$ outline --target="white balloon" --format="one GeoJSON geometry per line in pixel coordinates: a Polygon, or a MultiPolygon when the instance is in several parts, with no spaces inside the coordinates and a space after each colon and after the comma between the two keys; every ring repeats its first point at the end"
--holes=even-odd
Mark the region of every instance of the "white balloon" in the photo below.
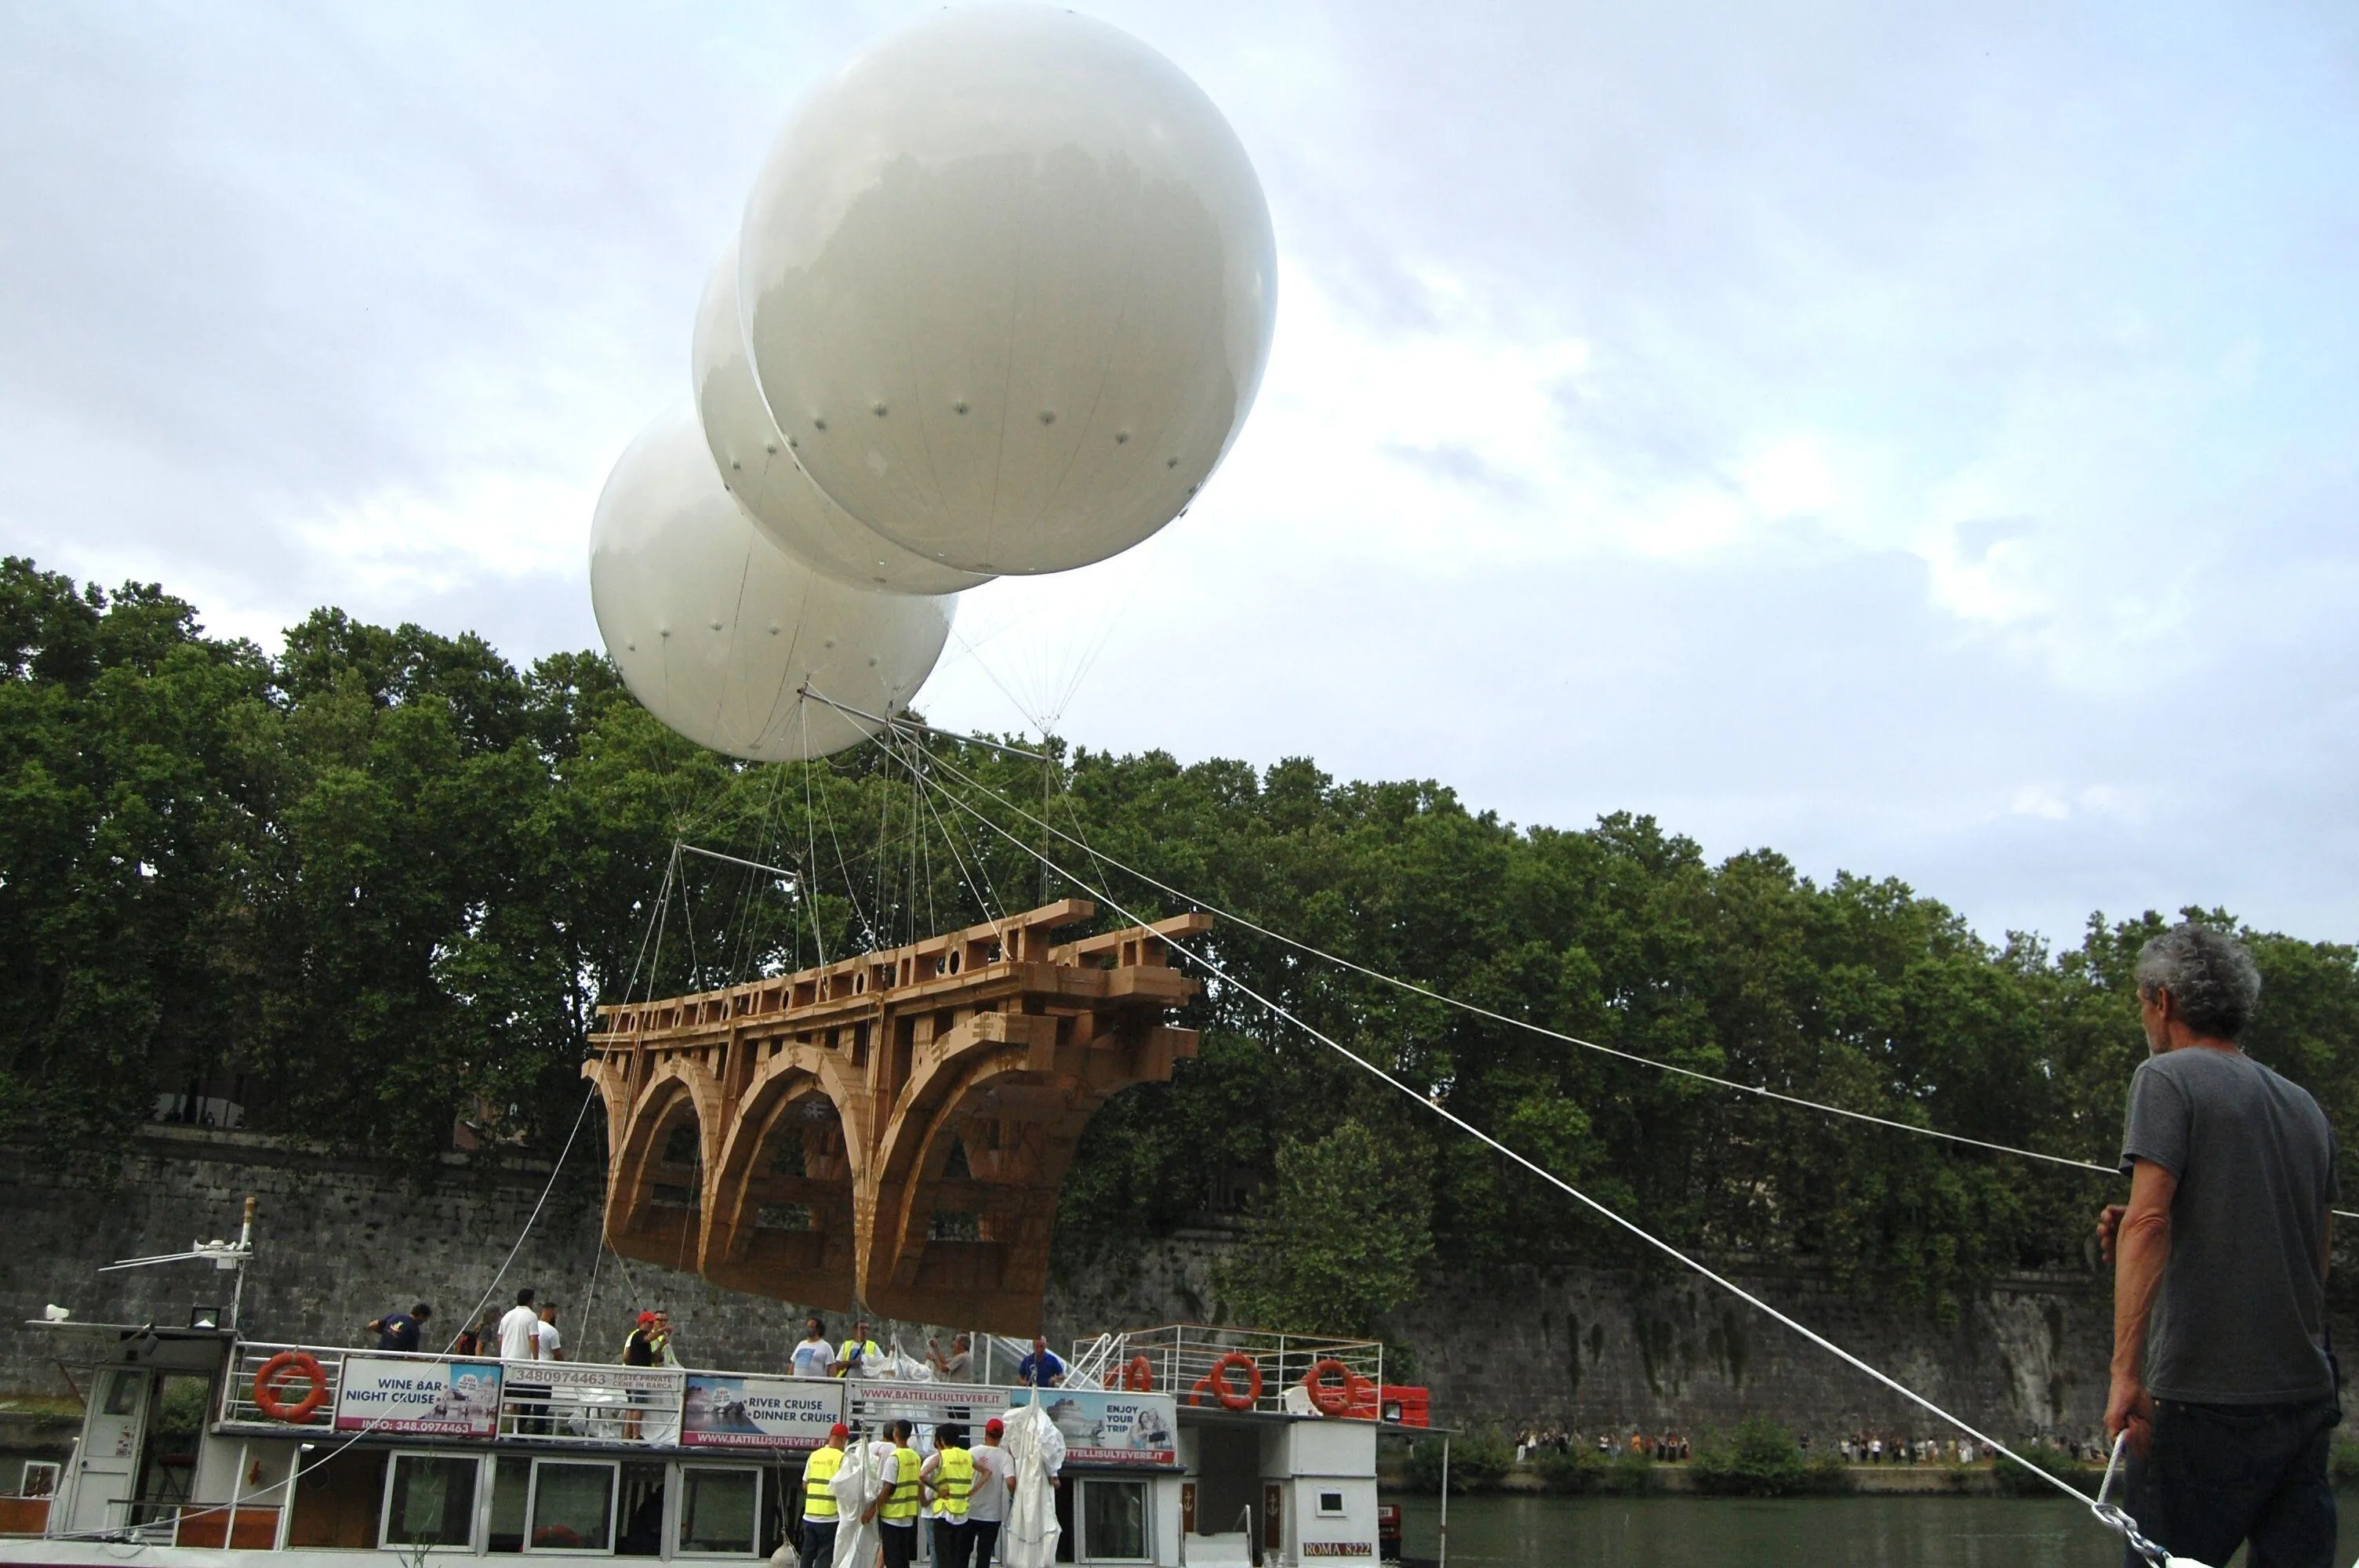
{"type": "Polygon", "coordinates": [[[767,405],[810,477],[851,514],[924,557],[975,571],[1039,574],[1099,561],[1146,538],[1186,507],[1232,442],[1254,399],[1266,360],[1275,310],[1276,250],[1265,198],[1243,146],[1211,100],[1172,64],[1134,38],[1093,19],[1037,5],[959,7],[921,22],[872,50],[812,95],[783,130],[752,192],[741,236],[740,297],[754,366],[767,405]]]}
{"type": "Polygon", "coordinates": [[[786,761],[819,756],[855,744],[878,727],[800,695],[806,687],[836,702],[883,718],[906,707],[936,662],[948,633],[953,600],[861,589],[821,575],[771,545],[718,479],[695,414],[684,408],[658,419],[624,451],[599,499],[592,527],[590,562],[593,609],[603,637],[630,691],[664,724],[693,741],[751,761],[786,761]]]}
{"type": "Polygon", "coordinates": [[[745,347],[737,299],[738,249],[734,242],[712,272],[696,318],[692,355],[696,401],[705,437],[723,481],[770,539],[799,559],[840,580],[901,593],[937,594],[955,592],[990,579],[986,575],[957,569],[920,556],[882,536],[838,506],[802,472],[762,400],[745,347]]]}

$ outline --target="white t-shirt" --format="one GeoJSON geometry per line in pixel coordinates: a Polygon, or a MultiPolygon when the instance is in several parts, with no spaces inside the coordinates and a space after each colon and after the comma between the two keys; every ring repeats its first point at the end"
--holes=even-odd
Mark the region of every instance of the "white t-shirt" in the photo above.
{"type": "Polygon", "coordinates": [[[543,1321],[536,1323],[533,1330],[538,1349],[538,1358],[544,1360],[560,1360],[562,1343],[557,1325],[543,1321]]]}
{"type": "Polygon", "coordinates": [[[969,1500],[968,1518],[984,1522],[1004,1522],[1008,1497],[1006,1481],[1008,1471],[1006,1456],[1003,1449],[982,1443],[970,1449],[974,1465],[974,1475],[969,1500]]]}
{"type": "Polygon", "coordinates": [[[809,1378],[825,1378],[835,1356],[831,1343],[823,1338],[808,1339],[797,1345],[792,1353],[792,1365],[795,1376],[809,1378]]]}
{"type": "Polygon", "coordinates": [[[531,1360],[536,1358],[535,1346],[539,1322],[537,1313],[529,1306],[518,1305],[509,1310],[500,1320],[498,1333],[501,1358],[512,1360],[531,1360]]]}

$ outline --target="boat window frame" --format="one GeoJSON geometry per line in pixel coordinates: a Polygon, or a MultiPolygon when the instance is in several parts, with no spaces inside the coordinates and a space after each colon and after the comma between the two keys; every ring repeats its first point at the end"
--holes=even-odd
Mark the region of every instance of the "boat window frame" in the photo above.
{"type": "Polygon", "coordinates": [[[527,1488],[524,1534],[519,1555],[582,1556],[614,1556],[619,1533],[620,1458],[560,1453],[531,1454],[532,1468],[527,1488]],[[548,1465],[605,1469],[609,1478],[606,1540],[603,1546],[538,1546],[532,1541],[538,1526],[538,1505],[541,1468],[548,1465]]]}
{"type": "Polygon", "coordinates": [[[432,1447],[429,1448],[395,1448],[387,1451],[377,1519],[377,1550],[399,1553],[420,1552],[481,1554],[484,1530],[483,1505],[486,1495],[483,1454],[432,1447]],[[408,1459],[466,1460],[475,1464],[474,1489],[468,1509],[469,1539],[462,1543],[430,1544],[390,1541],[389,1533],[394,1518],[392,1501],[402,1460],[408,1459]]]}
{"type": "Polygon", "coordinates": [[[679,1458],[672,1463],[669,1480],[672,1488],[670,1526],[665,1541],[668,1558],[703,1562],[750,1561],[760,1557],[765,1521],[765,1465],[753,1462],[679,1458]],[[687,1478],[691,1470],[752,1475],[755,1481],[752,1545],[744,1552],[689,1549],[681,1542],[688,1517],[687,1478]]]}

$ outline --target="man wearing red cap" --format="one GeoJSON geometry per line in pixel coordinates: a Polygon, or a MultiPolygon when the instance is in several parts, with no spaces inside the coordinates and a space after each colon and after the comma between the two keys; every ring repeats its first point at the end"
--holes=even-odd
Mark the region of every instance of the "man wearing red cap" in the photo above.
{"type": "MultiPolygon", "coordinates": [[[[659,1332],[658,1314],[644,1310],[638,1316],[635,1328],[626,1340],[622,1357],[623,1364],[629,1367],[654,1367],[660,1360],[656,1340],[659,1332]]],[[[636,1441],[640,1435],[645,1405],[635,1400],[630,1406],[624,1423],[625,1439],[636,1441]]]]}
{"type": "Polygon", "coordinates": [[[799,1547],[799,1568],[819,1568],[820,1563],[832,1563],[840,1509],[831,1486],[842,1464],[850,1429],[840,1422],[832,1427],[827,1443],[810,1455],[804,1472],[804,1503],[799,1547]]]}
{"type": "Polygon", "coordinates": [[[994,1417],[984,1425],[984,1444],[972,1450],[973,1474],[968,1509],[970,1530],[969,1551],[972,1568],[991,1568],[1012,1485],[1012,1469],[1001,1444],[1005,1430],[1004,1422],[994,1417]]]}

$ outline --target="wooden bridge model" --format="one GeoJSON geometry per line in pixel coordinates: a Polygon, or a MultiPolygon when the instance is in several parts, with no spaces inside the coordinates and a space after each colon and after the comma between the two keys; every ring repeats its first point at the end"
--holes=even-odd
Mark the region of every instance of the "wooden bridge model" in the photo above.
{"type": "Polygon", "coordinates": [[[915,944],[715,991],[603,1009],[584,1073],[603,1092],[610,1141],[605,1235],[623,1255],[695,1271],[722,1287],[842,1311],[857,1302],[885,1315],[1025,1335],[1038,1329],[1060,1187],[1088,1119],[1113,1094],[1137,1082],[1168,1080],[1177,1059],[1195,1054],[1196,1033],[1163,1022],[1201,989],[1168,964],[1168,939],[1210,929],[1210,917],[1194,914],[1059,944],[1054,934],[1095,914],[1093,903],[1071,899],[915,944]]]}

